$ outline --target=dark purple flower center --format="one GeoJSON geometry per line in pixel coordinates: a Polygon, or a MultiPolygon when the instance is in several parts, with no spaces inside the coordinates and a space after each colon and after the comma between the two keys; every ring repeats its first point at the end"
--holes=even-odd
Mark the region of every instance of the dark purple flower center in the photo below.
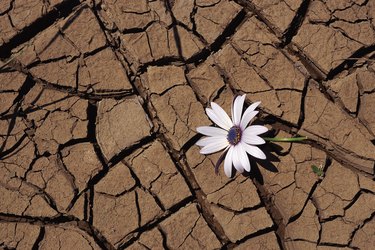
{"type": "Polygon", "coordinates": [[[242,133],[241,128],[237,126],[232,126],[228,132],[227,138],[228,142],[232,145],[235,145],[239,143],[241,139],[242,133]]]}

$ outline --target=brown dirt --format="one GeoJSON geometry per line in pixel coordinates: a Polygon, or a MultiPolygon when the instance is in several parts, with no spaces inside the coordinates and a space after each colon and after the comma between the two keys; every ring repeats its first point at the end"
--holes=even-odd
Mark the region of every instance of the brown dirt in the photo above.
{"type": "Polygon", "coordinates": [[[334,1],[312,0],[249,1],[241,0],[167,0],[163,1],[131,0],[126,1],[98,0],[37,1],[5,0],[0,3],[0,194],[0,249],[7,249],[221,249],[371,249],[375,244],[375,145],[375,1],[356,0],[334,1]],[[197,126],[211,124],[203,110],[213,100],[229,111],[233,95],[247,93],[247,103],[262,101],[258,123],[264,123],[272,129],[272,136],[308,136],[309,140],[303,143],[271,143],[262,147],[268,157],[267,161],[252,162],[252,173],[229,179],[222,173],[215,175],[213,167],[221,154],[202,156],[194,143],[201,137],[194,132],[197,126]],[[319,176],[310,169],[312,165],[321,166],[324,175],[319,176]]]}

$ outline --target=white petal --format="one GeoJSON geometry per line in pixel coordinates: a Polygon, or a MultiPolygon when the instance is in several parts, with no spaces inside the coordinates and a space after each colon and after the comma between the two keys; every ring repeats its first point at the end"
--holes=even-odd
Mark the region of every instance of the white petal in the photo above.
{"type": "Polygon", "coordinates": [[[201,127],[197,127],[196,131],[199,133],[200,133],[207,136],[224,136],[226,137],[228,133],[227,131],[220,128],[209,126],[199,126],[201,127]]]}
{"type": "Polygon", "coordinates": [[[206,112],[210,119],[216,124],[222,128],[226,130],[228,130],[232,127],[230,126],[228,126],[225,122],[220,119],[212,109],[208,108],[206,108],[206,112]]]}
{"type": "Polygon", "coordinates": [[[243,173],[244,172],[244,168],[241,167],[240,169],[236,169],[238,173],[243,173]]]}
{"type": "Polygon", "coordinates": [[[241,140],[246,143],[250,144],[251,145],[260,145],[265,144],[265,140],[262,138],[256,135],[249,134],[247,133],[243,133],[241,140]]]}
{"type": "Polygon", "coordinates": [[[245,111],[243,115],[243,117],[249,113],[253,112],[258,107],[261,102],[259,101],[257,102],[256,102],[250,105],[245,111]]]}
{"type": "Polygon", "coordinates": [[[260,101],[252,103],[248,108],[247,108],[245,112],[248,110],[250,110],[248,112],[254,111],[260,104],[262,102],[260,101]]]}
{"type": "Polygon", "coordinates": [[[233,147],[230,147],[226,155],[224,163],[224,171],[227,177],[231,177],[232,175],[232,169],[233,159],[232,161],[233,153],[233,147]]]}
{"type": "Polygon", "coordinates": [[[232,158],[234,167],[235,167],[238,172],[242,173],[244,169],[241,162],[240,158],[239,149],[238,145],[241,145],[239,144],[237,144],[237,145],[233,147],[233,153],[232,158]]]}
{"type": "Polygon", "coordinates": [[[204,137],[197,141],[196,144],[197,145],[203,147],[208,145],[209,144],[215,143],[219,143],[223,141],[223,140],[227,141],[226,137],[222,136],[214,136],[212,137],[204,137]]]}
{"type": "Polygon", "coordinates": [[[257,135],[262,134],[268,131],[268,128],[264,126],[258,125],[252,125],[248,127],[244,130],[243,135],[257,135]]]}
{"type": "Polygon", "coordinates": [[[242,130],[244,130],[252,119],[260,112],[256,111],[253,111],[246,113],[246,110],[241,120],[240,126],[242,130]]]}
{"type": "Polygon", "coordinates": [[[215,102],[211,102],[211,106],[213,110],[219,119],[223,122],[230,128],[233,126],[233,122],[232,121],[226,112],[217,104],[215,102]]]}
{"type": "Polygon", "coordinates": [[[262,102],[258,101],[250,105],[245,111],[243,115],[241,120],[240,127],[243,129],[245,129],[250,121],[253,119],[258,112],[259,111],[254,111],[257,106],[262,102]],[[254,113],[255,112],[257,113],[254,113]]]}
{"type": "Polygon", "coordinates": [[[258,147],[250,145],[244,143],[242,144],[247,152],[248,153],[254,157],[258,158],[259,159],[266,159],[266,156],[258,147]]]}
{"type": "Polygon", "coordinates": [[[244,95],[236,97],[236,98],[233,104],[232,114],[232,118],[234,125],[237,125],[237,127],[240,123],[242,112],[243,106],[245,99],[246,95],[244,93],[244,95]]]}
{"type": "Polygon", "coordinates": [[[239,143],[237,146],[238,148],[237,152],[242,166],[247,172],[250,172],[250,168],[251,170],[249,159],[243,146],[242,147],[243,143],[239,143]]]}
{"type": "Polygon", "coordinates": [[[212,143],[207,145],[203,147],[200,151],[201,154],[209,154],[214,153],[223,149],[229,145],[229,144],[227,140],[223,140],[223,141],[212,143]]]}

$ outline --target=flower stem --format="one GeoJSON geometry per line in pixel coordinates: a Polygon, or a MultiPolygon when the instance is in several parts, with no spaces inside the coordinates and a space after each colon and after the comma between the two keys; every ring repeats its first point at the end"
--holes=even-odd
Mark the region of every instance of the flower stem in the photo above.
{"type": "Polygon", "coordinates": [[[266,141],[281,142],[297,142],[302,141],[308,139],[307,136],[302,137],[286,138],[280,138],[276,137],[272,138],[268,137],[264,137],[262,138],[266,141]]]}

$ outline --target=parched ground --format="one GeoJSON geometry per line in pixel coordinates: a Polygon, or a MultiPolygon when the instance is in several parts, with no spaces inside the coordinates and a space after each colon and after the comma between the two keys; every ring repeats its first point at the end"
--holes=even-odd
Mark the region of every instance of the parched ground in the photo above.
{"type": "Polygon", "coordinates": [[[2,0],[0,4],[0,243],[0,249],[288,249],[372,249],[375,244],[375,145],[375,1],[369,0],[232,0],[86,0],[2,0]],[[308,136],[309,140],[303,143],[271,143],[261,148],[269,155],[267,161],[252,163],[252,174],[226,178],[221,167],[219,176],[214,174],[214,165],[221,154],[202,156],[195,142],[201,137],[194,132],[197,126],[212,124],[203,111],[213,100],[229,110],[234,95],[247,93],[246,104],[261,100],[260,115],[256,122],[266,124],[271,130],[269,136],[308,136]],[[312,164],[322,169],[322,174],[312,171],[312,164]]]}

